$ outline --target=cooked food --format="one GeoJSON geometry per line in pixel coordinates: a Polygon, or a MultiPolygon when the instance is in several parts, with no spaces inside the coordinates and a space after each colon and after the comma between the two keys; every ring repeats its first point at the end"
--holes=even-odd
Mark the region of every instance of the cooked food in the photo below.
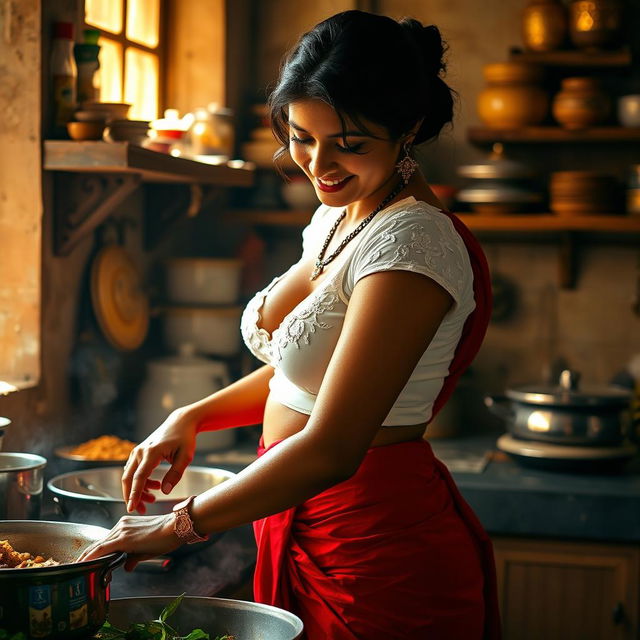
{"type": "Polygon", "coordinates": [[[8,540],[0,540],[0,568],[14,568],[18,569],[27,568],[38,568],[59,565],[60,563],[52,558],[44,559],[46,558],[40,555],[34,556],[27,552],[19,552],[14,549],[8,540]]]}
{"type": "Polygon", "coordinates": [[[111,435],[104,435],[81,444],[70,450],[69,454],[80,456],[93,460],[126,460],[136,444],[130,441],[111,435]]]}

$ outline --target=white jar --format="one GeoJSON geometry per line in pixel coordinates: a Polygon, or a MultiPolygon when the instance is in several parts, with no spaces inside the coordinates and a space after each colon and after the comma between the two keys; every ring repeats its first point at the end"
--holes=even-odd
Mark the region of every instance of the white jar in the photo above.
{"type": "MultiPolygon", "coordinates": [[[[188,348],[184,348],[181,355],[151,360],[147,363],[147,376],[138,396],[137,405],[136,439],[142,441],[159,426],[174,410],[197,401],[227,386],[230,382],[228,372],[225,363],[193,355],[188,348]]],[[[206,451],[231,447],[235,441],[235,433],[231,428],[220,431],[201,433],[197,439],[197,451],[206,451]]]]}
{"type": "Polygon", "coordinates": [[[239,297],[242,262],[237,259],[209,258],[173,258],[166,261],[166,282],[168,299],[172,303],[180,304],[209,305],[225,305],[236,304],[239,297]]]}
{"type": "Polygon", "coordinates": [[[172,351],[178,352],[185,345],[191,345],[198,353],[228,357],[236,355],[239,351],[241,342],[240,323],[242,308],[238,307],[223,307],[219,308],[203,307],[168,307],[163,310],[163,325],[165,344],[172,351]]]}

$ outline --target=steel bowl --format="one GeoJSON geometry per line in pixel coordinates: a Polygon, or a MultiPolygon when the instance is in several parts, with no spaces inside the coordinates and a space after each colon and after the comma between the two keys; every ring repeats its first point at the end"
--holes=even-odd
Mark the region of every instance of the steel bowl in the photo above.
{"type": "MultiPolygon", "coordinates": [[[[128,515],[121,488],[122,467],[103,467],[69,472],[53,477],[47,484],[48,489],[54,494],[54,500],[58,505],[63,516],[69,521],[90,523],[110,528],[114,526],[122,516],[128,515]]],[[[170,513],[173,507],[179,502],[190,496],[199,494],[235,476],[233,472],[217,468],[193,466],[186,469],[181,479],[168,496],[156,490],[152,492],[156,497],[156,502],[146,503],[148,515],[157,515],[170,513]]],[[[173,553],[178,554],[196,550],[219,539],[224,534],[218,533],[209,537],[209,541],[181,547],[173,553]]],[[[160,481],[170,466],[162,464],[158,466],[150,476],[160,481]]]]}
{"type": "MultiPolygon", "coordinates": [[[[225,634],[232,635],[239,640],[248,639],[273,640],[294,640],[302,636],[303,623],[297,616],[279,608],[257,603],[228,599],[186,596],[168,622],[184,636],[195,628],[200,628],[212,637],[225,634]]],[[[164,607],[173,601],[175,597],[156,596],[115,599],[110,602],[108,617],[109,622],[119,628],[126,628],[132,623],[145,622],[157,618],[164,607]]]]}
{"type": "Polygon", "coordinates": [[[47,462],[46,458],[35,454],[6,452],[0,452],[0,520],[11,519],[37,519],[40,515],[43,486],[43,473],[47,462]]]}
{"type": "Polygon", "coordinates": [[[109,530],[86,524],[41,521],[7,520],[0,522],[0,539],[7,539],[15,549],[54,558],[60,565],[40,568],[20,569],[0,568],[0,627],[12,633],[23,632],[28,639],[57,640],[89,637],[100,628],[106,617],[112,571],[124,561],[125,553],[113,553],[100,558],[79,563],[74,562],[81,552],[90,544],[105,537],[109,530]]]}

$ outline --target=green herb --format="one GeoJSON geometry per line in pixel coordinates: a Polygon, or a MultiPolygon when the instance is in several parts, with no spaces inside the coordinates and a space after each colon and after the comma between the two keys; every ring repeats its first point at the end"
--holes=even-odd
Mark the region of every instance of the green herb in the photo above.
{"type": "MultiPolygon", "coordinates": [[[[9,633],[6,629],[0,629],[0,640],[26,640],[26,636],[23,632],[19,632],[14,634],[9,633]]],[[[224,636],[221,640],[225,640],[224,636]]],[[[218,640],[217,638],[213,640],[218,640]]]]}
{"type": "MultiPolygon", "coordinates": [[[[168,618],[172,616],[185,596],[184,592],[161,611],[159,618],[146,623],[132,623],[127,630],[119,629],[107,621],[103,625],[96,635],[99,640],[210,640],[209,634],[200,629],[194,629],[188,635],[183,636],[166,622],[168,618]]],[[[213,640],[235,640],[232,635],[216,636],[213,640]]],[[[25,640],[22,638],[4,638],[0,636],[0,640],[25,640]]]]}

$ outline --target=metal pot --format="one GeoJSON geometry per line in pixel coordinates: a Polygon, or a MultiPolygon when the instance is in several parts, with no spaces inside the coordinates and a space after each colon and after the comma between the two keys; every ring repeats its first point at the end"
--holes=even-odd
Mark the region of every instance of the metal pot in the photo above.
{"type": "Polygon", "coordinates": [[[15,549],[54,558],[62,564],[56,566],[28,569],[0,569],[0,627],[12,633],[23,632],[27,638],[38,638],[42,640],[58,640],[89,637],[100,628],[106,617],[112,571],[124,561],[125,553],[113,553],[101,558],[80,563],[74,562],[82,550],[95,541],[105,537],[109,530],[91,525],[58,522],[9,520],[0,523],[0,539],[7,539],[15,549]]]}
{"type": "MultiPolygon", "coordinates": [[[[201,628],[213,638],[218,635],[229,634],[240,639],[260,638],[262,640],[294,640],[301,637],[303,630],[303,622],[292,613],[269,605],[228,599],[186,596],[168,622],[184,635],[196,628],[201,628]]],[[[160,596],[117,599],[110,601],[108,618],[109,622],[119,628],[126,628],[132,623],[149,621],[157,618],[164,607],[172,601],[173,597],[160,596]]]]}
{"type": "Polygon", "coordinates": [[[43,486],[43,470],[47,462],[46,458],[35,454],[0,452],[0,520],[11,519],[37,519],[40,515],[43,486]]]}
{"type": "Polygon", "coordinates": [[[619,444],[627,434],[629,427],[629,406],[631,395],[629,391],[613,387],[594,387],[578,390],[578,375],[570,370],[561,372],[559,386],[522,387],[507,390],[505,396],[487,396],[484,403],[491,411],[505,420],[510,433],[516,438],[568,445],[591,445],[598,446],[619,444]]]}
{"type": "MultiPolygon", "coordinates": [[[[121,480],[123,467],[103,467],[76,471],[59,475],[49,480],[47,487],[54,495],[54,499],[66,519],[78,522],[87,522],[110,528],[114,526],[121,517],[127,515],[126,506],[122,495],[121,480]]],[[[169,495],[154,491],[157,501],[147,504],[147,515],[156,515],[170,513],[174,505],[189,496],[199,494],[235,476],[235,473],[223,469],[192,466],[186,469],[181,479],[169,495]]],[[[181,547],[171,554],[176,555],[198,550],[220,538],[224,533],[218,533],[209,537],[209,541],[181,547]]],[[[162,464],[158,466],[150,476],[160,481],[170,466],[162,464]]]]}

